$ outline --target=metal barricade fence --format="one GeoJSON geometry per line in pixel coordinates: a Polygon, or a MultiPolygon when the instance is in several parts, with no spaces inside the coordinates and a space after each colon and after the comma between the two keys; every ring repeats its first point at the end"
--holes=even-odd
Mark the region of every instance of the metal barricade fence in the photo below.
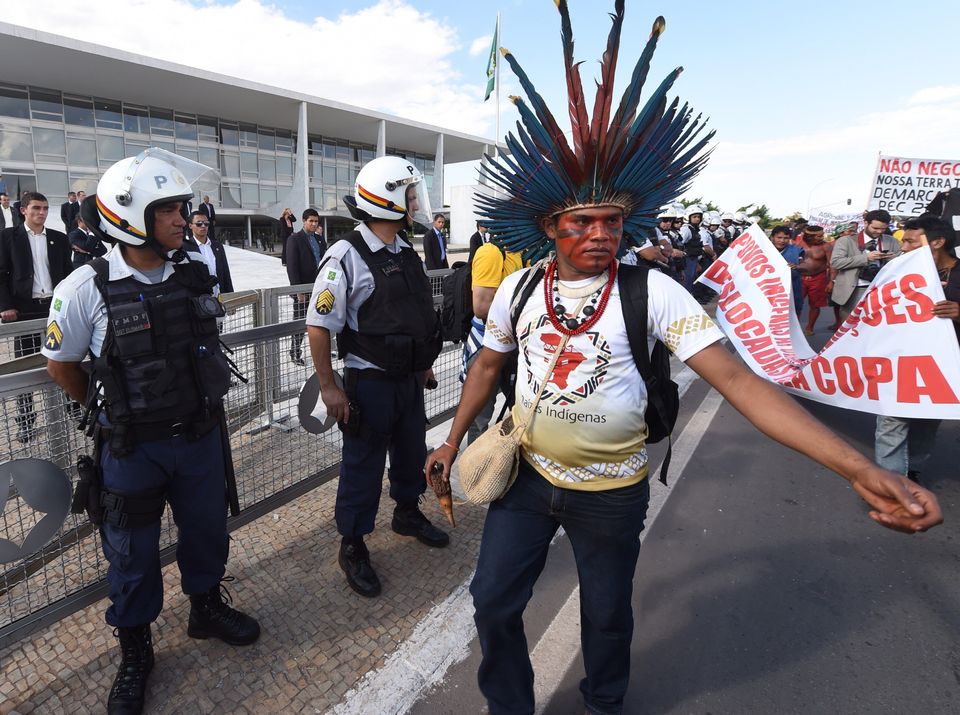
{"type": "MultiPolygon", "coordinates": [[[[337,428],[313,436],[298,427],[297,409],[299,389],[313,371],[308,341],[303,339],[304,367],[289,359],[291,340],[304,331],[303,320],[293,320],[293,302],[288,296],[311,291],[309,284],[251,291],[223,296],[228,310],[221,340],[232,352],[231,358],[249,382],[234,381],[225,401],[241,511],[227,522],[232,531],[337,476],[342,442],[337,428]]],[[[107,563],[102,554],[99,534],[84,515],[70,515],[56,536],[40,550],[12,563],[0,564],[0,648],[105,596],[107,563]]],[[[77,477],[75,466],[77,455],[93,453],[90,441],[76,427],[78,413],[63,391],[47,376],[43,356],[33,355],[11,362],[14,338],[43,331],[45,320],[0,325],[0,346],[9,346],[10,355],[0,367],[0,402],[5,426],[0,433],[0,464],[27,457],[49,460],[62,467],[75,485],[77,477]],[[27,441],[17,441],[22,425],[29,425],[27,441]]],[[[455,411],[460,395],[461,346],[447,344],[434,366],[440,388],[425,393],[428,420],[444,420],[455,411]]],[[[5,502],[0,501],[0,537],[19,545],[43,516],[11,491],[5,502]]],[[[160,557],[165,565],[175,559],[176,529],[168,509],[163,516],[160,557]]],[[[11,480],[6,470],[0,478],[0,498],[7,493],[11,480]]],[[[334,359],[334,369],[342,369],[341,361],[334,359]]]]}

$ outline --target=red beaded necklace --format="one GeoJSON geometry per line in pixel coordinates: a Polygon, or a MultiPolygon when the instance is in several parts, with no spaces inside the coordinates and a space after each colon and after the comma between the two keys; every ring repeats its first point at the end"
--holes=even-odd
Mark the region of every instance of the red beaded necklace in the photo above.
{"type": "Polygon", "coordinates": [[[544,296],[547,315],[553,327],[561,334],[571,336],[582,334],[591,328],[600,319],[607,305],[617,273],[617,260],[612,261],[609,267],[609,273],[607,281],[602,291],[596,310],[582,321],[576,328],[570,329],[555,312],[552,299],[555,282],[559,283],[556,258],[547,267],[544,280],[544,296]]]}

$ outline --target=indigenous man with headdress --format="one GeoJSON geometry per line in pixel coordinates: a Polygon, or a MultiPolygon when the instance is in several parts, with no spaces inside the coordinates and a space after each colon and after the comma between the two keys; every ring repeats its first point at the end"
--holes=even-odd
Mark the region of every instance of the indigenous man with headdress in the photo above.
{"type": "MultiPolygon", "coordinates": [[[[632,356],[621,306],[622,275],[636,278],[643,269],[620,269],[615,256],[623,237],[642,237],[656,219],[658,209],[682,193],[706,159],[700,152],[711,135],[700,135],[700,124],[686,105],[667,103],[666,94],[680,70],[671,74],[638,113],[640,90],[664,22],[658,18],[618,109],[611,113],[611,94],[624,6],[617,1],[591,122],[583,98],[566,2],[559,0],[573,136],[573,147],[512,55],[503,51],[531,103],[514,98],[522,118],[517,135],[505,138],[509,151],[485,167],[489,178],[507,194],[501,199],[478,197],[495,238],[508,250],[520,250],[539,264],[506,277],[489,309],[483,347],[469,373],[447,441],[426,459],[428,475],[438,463],[446,479],[465,432],[496,386],[500,370],[510,352],[519,349],[515,419],[524,418],[544,382],[546,387],[522,440],[519,473],[513,486],[488,508],[476,574],[471,586],[482,655],[478,681],[492,714],[535,712],[533,674],[523,628],[523,614],[557,528],[563,527],[573,546],[580,582],[583,657],[586,675],[580,686],[588,713],[620,713],[628,682],[633,625],[632,586],[649,495],[645,413],[648,393],[632,356]],[[529,280],[536,288],[519,310],[510,305],[529,280]],[[557,350],[562,350],[557,370],[545,374],[557,350]]],[[[806,412],[776,386],[756,376],[720,344],[722,333],[683,287],[656,271],[648,272],[648,336],[659,339],[764,432],[844,476],[872,507],[871,517],[883,526],[910,533],[931,528],[943,519],[935,497],[903,477],[875,465],[806,412]]]]}

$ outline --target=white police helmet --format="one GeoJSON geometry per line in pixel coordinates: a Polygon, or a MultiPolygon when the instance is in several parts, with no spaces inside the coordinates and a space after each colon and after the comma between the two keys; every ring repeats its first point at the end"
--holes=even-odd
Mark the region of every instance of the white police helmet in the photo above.
{"type": "Polygon", "coordinates": [[[744,224],[746,221],[746,215],[743,211],[739,211],[734,214],[734,222],[738,224],[744,224]]]}
{"type": "Polygon", "coordinates": [[[687,207],[686,206],[685,215],[688,220],[692,215],[697,214],[703,215],[704,211],[703,207],[698,204],[692,204],[687,207]]]}
{"type": "Polygon", "coordinates": [[[721,221],[725,220],[729,220],[733,221],[734,219],[734,214],[730,212],[725,212],[720,215],[721,221]]]}
{"type": "Polygon", "coordinates": [[[417,207],[412,217],[421,224],[429,225],[432,219],[430,204],[423,175],[411,161],[398,156],[384,156],[372,160],[361,169],[357,175],[355,187],[355,195],[344,197],[344,201],[353,216],[359,220],[380,219],[394,221],[403,221],[408,213],[407,191],[413,186],[417,207]]]}
{"type": "Polygon", "coordinates": [[[120,160],[108,168],[98,183],[96,194],[87,197],[81,207],[81,217],[90,229],[103,238],[133,246],[142,246],[153,240],[152,234],[154,209],[160,205],[178,201],[183,202],[182,212],[186,218],[186,202],[192,199],[196,189],[216,187],[219,183],[219,174],[209,167],[159,148],[148,148],[136,156],[120,160]]]}
{"type": "Polygon", "coordinates": [[[715,211],[709,211],[704,214],[704,218],[703,223],[707,226],[720,225],[721,221],[719,212],[715,211]]]}
{"type": "Polygon", "coordinates": [[[660,213],[657,218],[661,221],[666,220],[673,220],[677,218],[678,214],[674,206],[670,205],[672,206],[665,207],[660,213]]]}

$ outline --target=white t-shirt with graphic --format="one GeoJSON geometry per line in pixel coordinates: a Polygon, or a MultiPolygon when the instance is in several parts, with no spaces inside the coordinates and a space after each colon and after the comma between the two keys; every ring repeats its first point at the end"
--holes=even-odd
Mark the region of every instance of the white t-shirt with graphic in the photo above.
{"type": "MultiPolygon", "coordinates": [[[[590,330],[570,338],[551,376],[522,441],[523,454],[542,476],[560,487],[588,490],[616,488],[640,481],[647,473],[645,410],[647,399],[645,386],[636,368],[629,345],[618,288],[615,283],[603,315],[590,330]]],[[[510,303],[520,281],[527,275],[529,269],[510,274],[499,287],[489,311],[483,345],[501,353],[521,347],[513,419],[520,420],[527,414],[562,336],[547,319],[542,280],[519,315],[515,337],[510,321],[510,303]]],[[[656,339],[662,340],[677,358],[684,361],[724,336],[684,287],[657,271],[648,273],[648,342],[651,349],[656,339]]],[[[573,282],[560,281],[559,290],[563,303],[572,311],[579,301],[563,294],[588,286],[593,279],[573,282]]]]}

